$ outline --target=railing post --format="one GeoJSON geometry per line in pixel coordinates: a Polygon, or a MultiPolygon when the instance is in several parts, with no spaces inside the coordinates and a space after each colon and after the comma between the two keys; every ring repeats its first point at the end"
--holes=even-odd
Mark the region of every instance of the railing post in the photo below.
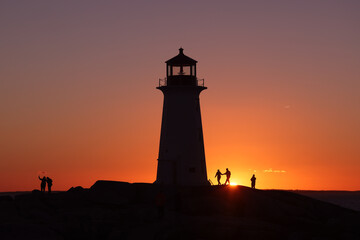
{"type": "Polygon", "coordinates": [[[167,86],[167,79],[165,78],[163,79],[159,78],[159,87],[166,86],[167,86]]]}
{"type": "Polygon", "coordinates": [[[204,81],[206,80],[202,79],[196,79],[196,82],[197,86],[201,86],[204,87],[205,86],[204,81]]]}

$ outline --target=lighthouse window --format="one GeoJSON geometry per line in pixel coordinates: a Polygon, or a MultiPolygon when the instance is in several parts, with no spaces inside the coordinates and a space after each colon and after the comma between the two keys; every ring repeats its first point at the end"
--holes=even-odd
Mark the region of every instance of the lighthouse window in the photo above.
{"type": "Polygon", "coordinates": [[[184,74],[182,75],[190,75],[190,66],[183,66],[183,72],[184,74]]]}
{"type": "Polygon", "coordinates": [[[189,168],[189,172],[194,173],[195,173],[196,169],[194,168],[189,168]]]}
{"type": "Polygon", "coordinates": [[[167,76],[172,75],[171,68],[171,66],[168,66],[167,71],[167,76]]]}
{"type": "Polygon", "coordinates": [[[180,75],[190,75],[190,66],[181,66],[183,67],[177,66],[173,66],[172,69],[172,74],[173,76],[180,75]]]}
{"type": "Polygon", "coordinates": [[[181,70],[180,67],[176,66],[173,66],[172,69],[172,75],[180,75],[181,70]]]}

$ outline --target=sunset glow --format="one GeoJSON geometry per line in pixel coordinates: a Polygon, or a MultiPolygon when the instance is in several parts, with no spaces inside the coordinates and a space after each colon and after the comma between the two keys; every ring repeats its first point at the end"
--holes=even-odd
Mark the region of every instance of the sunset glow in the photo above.
{"type": "Polygon", "coordinates": [[[156,89],[159,78],[164,78],[166,70],[164,61],[176,55],[180,47],[184,48],[187,55],[197,60],[197,76],[205,79],[206,90],[200,96],[206,163],[208,178],[216,185],[215,174],[218,168],[223,174],[228,167],[231,172],[231,185],[250,185],[251,175],[256,174],[256,188],[264,189],[360,190],[360,106],[360,30],[360,1],[264,1],[227,1],[226,5],[218,1],[68,1],[0,1],[1,52],[0,69],[0,191],[30,191],[40,186],[38,175],[45,173],[54,179],[53,190],[66,190],[73,186],[90,187],[98,179],[132,182],[154,182],[156,178],[163,100],[162,93],[156,89]]]}

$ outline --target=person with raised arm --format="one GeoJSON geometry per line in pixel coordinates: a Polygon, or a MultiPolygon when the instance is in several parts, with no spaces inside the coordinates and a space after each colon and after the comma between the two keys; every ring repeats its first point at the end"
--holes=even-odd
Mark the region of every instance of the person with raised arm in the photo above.
{"type": "Polygon", "coordinates": [[[40,184],[41,188],[41,192],[45,192],[46,185],[47,179],[45,176],[41,178],[40,177],[39,175],[38,177],[41,182],[41,186],[40,184]]]}

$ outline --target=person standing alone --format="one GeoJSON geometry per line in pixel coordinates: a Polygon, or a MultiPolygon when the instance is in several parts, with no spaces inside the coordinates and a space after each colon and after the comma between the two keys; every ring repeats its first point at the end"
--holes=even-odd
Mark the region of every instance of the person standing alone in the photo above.
{"type": "Polygon", "coordinates": [[[250,178],[251,182],[251,188],[254,189],[255,189],[256,179],[255,175],[254,173],[251,179],[250,178]]]}

